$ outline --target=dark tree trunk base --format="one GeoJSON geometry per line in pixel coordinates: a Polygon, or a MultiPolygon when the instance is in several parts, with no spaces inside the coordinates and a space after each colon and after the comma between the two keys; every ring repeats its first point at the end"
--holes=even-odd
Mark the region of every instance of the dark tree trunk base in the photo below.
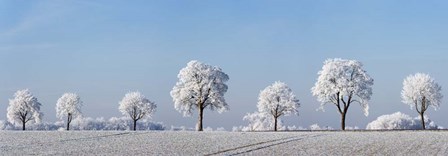
{"type": "Polygon", "coordinates": [[[422,129],[425,130],[426,128],[425,122],[424,119],[424,113],[420,113],[420,117],[422,126],[422,129]]]}
{"type": "Polygon", "coordinates": [[[346,128],[345,123],[346,113],[342,113],[344,114],[341,114],[341,129],[344,130],[345,130],[345,126],[346,128]]]}
{"type": "Polygon", "coordinates": [[[274,117],[274,131],[277,131],[277,117],[274,117]]]}
{"type": "Polygon", "coordinates": [[[203,131],[203,108],[199,108],[199,116],[197,126],[196,130],[197,128],[197,131],[203,131]]]}

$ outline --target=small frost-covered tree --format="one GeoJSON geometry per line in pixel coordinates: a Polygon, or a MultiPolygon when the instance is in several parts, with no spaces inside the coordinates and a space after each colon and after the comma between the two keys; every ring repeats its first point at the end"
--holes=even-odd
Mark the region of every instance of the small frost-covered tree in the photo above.
{"type": "Polygon", "coordinates": [[[82,105],[83,103],[78,95],[74,93],[65,93],[57,100],[56,109],[56,116],[61,119],[62,119],[65,117],[67,117],[67,121],[66,130],[68,131],[70,128],[70,124],[72,121],[73,117],[77,117],[81,115],[82,115],[81,110],[82,105]]]}
{"type": "Polygon", "coordinates": [[[425,125],[424,114],[427,109],[431,106],[436,110],[440,106],[441,100],[444,97],[441,93],[441,86],[435,82],[436,81],[427,74],[417,73],[418,74],[408,76],[403,83],[403,89],[401,93],[402,101],[404,103],[410,105],[412,110],[414,106],[420,116],[422,128],[426,129],[425,125]]]}
{"type": "Polygon", "coordinates": [[[146,97],[139,92],[129,92],[131,93],[127,93],[119,103],[119,109],[122,114],[125,115],[129,116],[133,121],[133,129],[135,132],[137,121],[139,120],[146,117],[151,117],[151,115],[155,112],[156,108],[156,104],[147,99],[146,97]]]}
{"type": "Polygon", "coordinates": [[[271,127],[273,126],[272,120],[267,120],[268,115],[258,112],[253,112],[255,113],[250,113],[246,114],[243,118],[243,120],[247,120],[249,123],[247,127],[244,127],[244,130],[247,131],[254,131],[267,130],[271,127]]]}
{"type": "Polygon", "coordinates": [[[267,114],[272,117],[274,124],[274,128],[273,126],[274,131],[277,131],[277,120],[280,116],[287,115],[294,113],[298,115],[298,109],[300,106],[299,101],[290,88],[285,83],[277,81],[260,92],[258,100],[258,111],[261,113],[267,114]]]}
{"type": "Polygon", "coordinates": [[[322,103],[320,109],[323,110],[323,107],[328,103],[334,104],[341,116],[341,129],[345,131],[345,121],[347,112],[352,103],[359,103],[364,110],[364,113],[367,117],[369,108],[368,103],[370,99],[372,94],[372,86],[374,81],[365,71],[361,62],[354,60],[348,60],[336,58],[337,59],[329,59],[325,61],[321,71],[317,72],[319,76],[315,85],[311,90],[313,96],[316,96],[318,101],[322,103]]]}
{"type": "Polygon", "coordinates": [[[26,130],[25,126],[27,122],[32,121],[37,122],[35,123],[40,123],[43,113],[40,112],[41,103],[38,102],[37,98],[32,95],[28,89],[23,89],[25,90],[19,90],[14,94],[14,98],[9,100],[9,105],[7,109],[7,115],[8,121],[16,125],[22,124],[22,130],[26,130]]]}
{"type": "Polygon", "coordinates": [[[224,98],[224,94],[228,91],[228,86],[225,84],[229,79],[228,75],[223,72],[221,68],[202,63],[198,61],[194,60],[189,62],[185,68],[181,69],[178,75],[179,80],[173,88],[170,93],[173,99],[175,108],[185,116],[191,116],[193,110],[198,109],[198,116],[199,116],[196,128],[199,132],[203,130],[203,112],[205,108],[209,108],[211,110],[217,110],[220,114],[228,109],[228,105],[224,98]]]}
{"type": "MultiPolygon", "coordinates": [[[[274,127],[274,121],[269,114],[263,113],[261,113],[257,111],[258,112],[251,113],[247,113],[243,118],[243,120],[245,120],[249,122],[248,126],[242,127],[242,131],[265,131],[272,130],[272,127],[274,127]]],[[[284,129],[286,127],[283,127],[282,123],[283,123],[281,119],[278,119],[277,125],[280,129],[284,129]]]]}

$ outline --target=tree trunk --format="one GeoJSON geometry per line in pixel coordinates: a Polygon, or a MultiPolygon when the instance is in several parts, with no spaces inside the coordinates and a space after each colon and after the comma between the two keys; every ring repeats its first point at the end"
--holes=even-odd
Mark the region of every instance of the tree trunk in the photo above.
{"type": "Polygon", "coordinates": [[[199,116],[198,120],[197,127],[196,126],[197,131],[203,131],[203,122],[202,124],[203,117],[203,108],[199,108],[199,116]]]}
{"type": "Polygon", "coordinates": [[[68,121],[67,123],[67,131],[69,131],[70,127],[70,123],[68,121]]]}
{"type": "Polygon", "coordinates": [[[425,125],[424,116],[424,112],[423,112],[419,114],[421,115],[420,116],[422,127],[422,129],[425,130],[426,129],[425,125]]]}
{"type": "Polygon", "coordinates": [[[70,128],[70,124],[72,119],[72,115],[69,113],[68,112],[67,119],[67,130],[68,132],[70,128]]]}
{"type": "Polygon", "coordinates": [[[341,115],[341,129],[345,131],[345,124],[346,112],[343,112],[341,115]]]}
{"type": "Polygon", "coordinates": [[[274,131],[277,131],[277,117],[274,117],[274,131]]]}
{"type": "Polygon", "coordinates": [[[26,122],[22,121],[22,130],[25,131],[25,126],[26,122]]]}
{"type": "Polygon", "coordinates": [[[136,124],[137,120],[134,119],[133,122],[133,130],[136,131],[136,124]]]}

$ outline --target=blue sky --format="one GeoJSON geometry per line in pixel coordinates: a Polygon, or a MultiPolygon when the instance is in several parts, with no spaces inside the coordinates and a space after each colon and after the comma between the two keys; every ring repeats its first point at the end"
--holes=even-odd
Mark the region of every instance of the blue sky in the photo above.
{"type": "MultiPolygon", "coordinates": [[[[365,70],[374,78],[373,95],[370,104],[370,116],[364,117],[359,105],[352,106],[348,113],[347,125],[365,128],[366,124],[382,115],[400,111],[415,117],[416,112],[401,102],[400,95],[403,80],[406,76],[419,72],[429,73],[442,86],[443,94],[448,96],[444,87],[448,85],[448,53],[448,30],[448,1],[431,1],[424,2],[415,0],[381,1],[234,1],[92,1],[88,0],[72,1],[42,1],[0,0],[0,120],[5,120],[8,101],[18,89],[29,88],[43,104],[44,120],[56,121],[54,108],[57,100],[64,92],[77,92],[84,101],[83,113],[89,117],[103,117],[121,116],[118,110],[118,101],[129,91],[140,91],[159,106],[153,119],[169,125],[194,127],[197,117],[185,118],[175,110],[169,93],[177,80],[177,72],[193,59],[221,67],[230,77],[229,88],[226,98],[231,110],[222,114],[207,111],[204,123],[206,127],[223,127],[229,130],[233,126],[246,125],[242,118],[246,113],[256,111],[257,98],[260,90],[278,80],[286,82],[301,100],[300,116],[284,117],[285,124],[306,127],[314,123],[339,128],[339,116],[334,105],[326,105],[326,112],[316,111],[319,104],[310,92],[325,59],[334,57],[359,60],[364,63],[365,70]]],[[[441,126],[448,127],[447,110],[444,101],[438,111],[428,110],[429,117],[441,126]]]]}

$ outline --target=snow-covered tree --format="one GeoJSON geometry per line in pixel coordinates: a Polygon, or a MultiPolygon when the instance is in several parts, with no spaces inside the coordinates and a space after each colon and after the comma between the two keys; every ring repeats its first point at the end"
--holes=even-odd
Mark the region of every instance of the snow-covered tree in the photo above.
{"type": "Polygon", "coordinates": [[[65,93],[57,100],[56,109],[56,116],[61,119],[62,119],[65,117],[67,117],[67,123],[66,130],[68,131],[70,128],[70,124],[73,118],[73,117],[77,117],[83,114],[81,112],[82,102],[80,98],[77,94],[73,93],[65,93]]]}
{"type": "Polygon", "coordinates": [[[328,59],[325,61],[321,71],[317,72],[319,76],[315,85],[311,90],[312,94],[317,97],[317,101],[321,102],[320,110],[328,103],[334,104],[341,116],[341,129],[345,131],[345,122],[346,114],[351,104],[355,102],[360,104],[363,109],[366,116],[368,115],[368,108],[369,110],[368,101],[370,100],[372,93],[372,87],[374,80],[363,70],[363,66],[361,62],[354,60],[348,60],[336,58],[337,59],[328,59]]]}
{"type": "Polygon", "coordinates": [[[435,82],[436,81],[427,74],[417,73],[418,74],[408,76],[403,83],[403,89],[401,93],[402,101],[404,103],[410,105],[411,109],[414,107],[419,114],[421,119],[421,124],[423,129],[426,129],[425,125],[424,114],[427,109],[431,106],[436,110],[440,106],[441,100],[444,97],[441,93],[441,86],[435,82]]]}
{"type": "Polygon", "coordinates": [[[133,121],[133,129],[135,132],[137,121],[139,120],[146,117],[151,117],[151,115],[155,112],[156,108],[156,104],[147,99],[146,97],[139,92],[129,92],[131,93],[127,93],[119,103],[119,109],[122,114],[125,115],[129,116],[133,121]]]}
{"type": "Polygon", "coordinates": [[[14,95],[14,99],[10,99],[9,101],[9,105],[7,109],[7,115],[8,121],[16,125],[22,124],[22,130],[25,130],[25,126],[27,122],[32,121],[38,123],[40,122],[43,115],[44,114],[40,112],[41,103],[38,102],[37,98],[32,95],[27,88],[23,90],[18,90],[14,95]]]}
{"type": "Polygon", "coordinates": [[[182,113],[185,116],[191,116],[193,110],[197,109],[199,118],[196,128],[199,132],[203,130],[203,112],[205,108],[209,108],[211,110],[216,110],[221,113],[228,109],[228,105],[224,98],[224,94],[228,91],[228,86],[224,83],[229,80],[228,75],[223,72],[220,68],[199,62],[199,61],[194,60],[189,62],[185,68],[181,69],[178,75],[179,80],[173,88],[170,93],[173,99],[175,109],[182,113]]]}
{"type": "Polygon", "coordinates": [[[258,111],[261,113],[267,114],[272,117],[274,123],[273,127],[274,131],[277,131],[277,120],[280,116],[284,115],[288,115],[295,112],[298,116],[298,109],[300,105],[299,101],[290,88],[285,83],[277,81],[260,92],[258,100],[258,111]]]}

